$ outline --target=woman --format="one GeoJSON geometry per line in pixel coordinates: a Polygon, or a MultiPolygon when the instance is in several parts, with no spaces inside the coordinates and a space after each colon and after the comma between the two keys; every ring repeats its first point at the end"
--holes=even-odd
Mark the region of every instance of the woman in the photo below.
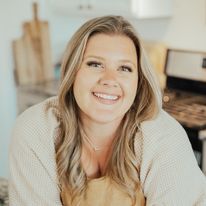
{"type": "Polygon", "coordinates": [[[141,44],[135,31],[131,24],[121,17],[117,16],[106,16],[93,19],[87,22],[74,34],[67,47],[62,64],[61,84],[58,95],[30,108],[19,117],[13,132],[10,154],[10,169],[11,173],[10,190],[10,206],[42,205],[47,206],[73,205],[90,206],[103,205],[107,206],[112,205],[124,206],[131,205],[140,206],[145,205],[152,206],[156,205],[179,206],[201,206],[206,205],[206,182],[205,177],[198,167],[186,133],[180,125],[161,108],[161,98],[159,88],[145,58],[141,44]]]}

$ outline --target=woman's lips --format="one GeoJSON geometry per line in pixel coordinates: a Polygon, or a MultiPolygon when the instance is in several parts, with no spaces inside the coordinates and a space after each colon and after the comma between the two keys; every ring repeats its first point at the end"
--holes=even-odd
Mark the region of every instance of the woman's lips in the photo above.
{"type": "Polygon", "coordinates": [[[104,93],[96,92],[92,92],[93,96],[100,102],[106,104],[113,104],[117,102],[119,100],[120,96],[118,95],[104,93]]]}

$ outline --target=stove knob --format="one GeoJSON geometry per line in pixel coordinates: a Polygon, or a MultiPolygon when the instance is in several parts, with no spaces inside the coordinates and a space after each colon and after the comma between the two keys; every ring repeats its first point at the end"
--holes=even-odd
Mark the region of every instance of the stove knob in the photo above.
{"type": "Polygon", "coordinates": [[[164,97],[163,95],[163,102],[169,102],[170,99],[169,96],[165,95],[164,97]]]}

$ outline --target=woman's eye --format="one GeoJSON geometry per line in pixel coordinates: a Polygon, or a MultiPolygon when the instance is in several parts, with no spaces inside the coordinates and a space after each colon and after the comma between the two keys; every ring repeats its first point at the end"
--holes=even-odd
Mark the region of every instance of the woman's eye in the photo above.
{"type": "Polygon", "coordinates": [[[128,72],[132,72],[132,69],[128,66],[121,66],[121,71],[128,72]]]}
{"type": "Polygon", "coordinates": [[[103,67],[101,63],[100,62],[90,61],[91,62],[87,62],[87,66],[92,67],[98,68],[102,68],[103,67]]]}

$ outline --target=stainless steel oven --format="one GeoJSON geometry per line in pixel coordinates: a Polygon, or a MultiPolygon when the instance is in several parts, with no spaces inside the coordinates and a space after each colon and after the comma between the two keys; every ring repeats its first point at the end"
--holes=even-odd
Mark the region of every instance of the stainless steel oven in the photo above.
{"type": "Polygon", "coordinates": [[[186,131],[193,148],[197,161],[201,169],[206,173],[206,109],[206,53],[202,52],[188,51],[173,49],[168,49],[166,59],[165,69],[166,81],[166,86],[164,91],[163,100],[163,108],[179,121],[186,131]]]}

